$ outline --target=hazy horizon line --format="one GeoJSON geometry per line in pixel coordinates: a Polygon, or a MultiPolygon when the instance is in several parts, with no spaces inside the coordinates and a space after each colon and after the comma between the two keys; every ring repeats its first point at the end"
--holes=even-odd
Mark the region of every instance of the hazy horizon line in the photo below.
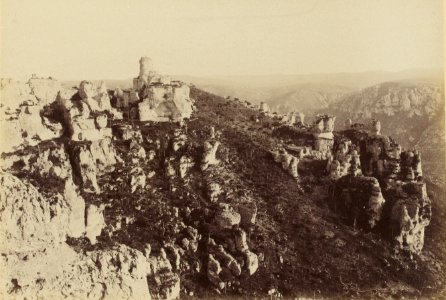
{"type": "MultiPolygon", "coordinates": [[[[397,71],[391,70],[385,70],[373,69],[361,71],[348,71],[326,72],[304,73],[280,73],[258,74],[249,73],[245,74],[191,74],[193,73],[185,74],[169,74],[160,72],[160,74],[172,77],[185,77],[208,78],[226,78],[259,77],[282,77],[305,76],[319,76],[342,75],[352,75],[356,74],[379,73],[395,74],[409,72],[426,72],[444,77],[444,68],[438,67],[420,67],[416,68],[401,69],[397,71]]],[[[48,78],[50,77],[56,80],[64,82],[88,80],[90,81],[111,80],[131,80],[137,77],[137,75],[133,76],[116,78],[108,78],[104,77],[100,78],[59,78],[50,75],[46,76],[39,75],[38,73],[33,73],[39,78],[48,78]]],[[[21,80],[20,78],[14,77],[4,77],[2,73],[0,78],[4,79],[21,80]]],[[[33,74],[23,75],[22,78],[30,79],[33,74]]]]}

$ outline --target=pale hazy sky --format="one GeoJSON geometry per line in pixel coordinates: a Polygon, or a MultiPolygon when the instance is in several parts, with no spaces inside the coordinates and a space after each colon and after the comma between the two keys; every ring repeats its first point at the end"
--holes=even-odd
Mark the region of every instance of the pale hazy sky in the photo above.
{"type": "Polygon", "coordinates": [[[2,0],[1,63],[3,77],[19,78],[34,73],[43,76],[52,76],[61,79],[111,79],[129,78],[138,75],[138,61],[140,56],[150,56],[158,70],[166,74],[212,75],[217,74],[239,75],[248,74],[293,74],[366,71],[371,70],[387,70],[394,71],[412,68],[443,68],[443,0],[367,0],[229,1],[191,0],[187,1],[109,0],[105,1],[63,0],[2,0]]]}

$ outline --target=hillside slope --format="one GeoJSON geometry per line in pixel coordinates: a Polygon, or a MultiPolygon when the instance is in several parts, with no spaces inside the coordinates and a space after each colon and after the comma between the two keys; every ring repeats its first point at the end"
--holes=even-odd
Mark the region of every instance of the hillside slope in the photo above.
{"type": "MultiPolygon", "coordinates": [[[[195,100],[195,112],[185,124],[170,122],[155,123],[132,120],[113,120],[112,125],[114,138],[101,143],[75,142],[63,137],[4,155],[3,159],[11,164],[2,167],[14,176],[12,190],[25,185],[36,194],[36,202],[49,200],[53,216],[66,209],[57,194],[72,195],[67,199],[79,204],[79,197],[85,200],[87,216],[103,209],[103,229],[96,233],[97,224],[87,220],[87,236],[76,235],[67,240],[72,260],[65,262],[60,257],[62,273],[51,274],[51,278],[32,277],[35,270],[1,283],[8,287],[8,296],[42,295],[40,291],[62,286],[62,295],[87,295],[97,299],[113,296],[113,291],[107,290],[111,280],[123,288],[129,298],[139,286],[149,290],[152,297],[162,299],[203,297],[251,299],[255,297],[329,297],[337,299],[353,298],[428,297],[442,298],[445,294],[444,288],[445,272],[440,240],[429,240],[419,256],[395,252],[394,244],[378,232],[355,229],[331,207],[328,187],[333,183],[324,170],[326,160],[303,159],[299,165],[298,180],[274,160],[271,150],[294,134],[281,127],[277,121],[237,102],[192,87],[190,96],[195,100]],[[70,185],[62,184],[59,169],[66,169],[80,190],[78,196],[70,185]],[[97,158],[84,161],[88,149],[97,158]],[[153,270],[148,274],[144,274],[147,260],[153,270]],[[64,158],[69,157],[69,164],[59,164],[64,158]]],[[[1,261],[10,269],[26,269],[28,258],[19,259],[14,252],[5,254],[1,261]]],[[[34,255],[45,264],[44,250],[34,255]]],[[[436,230],[445,222],[437,218],[436,230]]]]}

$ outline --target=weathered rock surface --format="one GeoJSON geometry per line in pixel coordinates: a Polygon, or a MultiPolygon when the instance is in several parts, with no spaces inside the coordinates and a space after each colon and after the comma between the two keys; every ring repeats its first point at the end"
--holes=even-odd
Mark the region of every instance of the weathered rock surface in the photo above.
{"type": "Polygon", "coordinates": [[[374,228],[381,219],[383,207],[385,202],[377,179],[372,177],[358,176],[345,176],[336,181],[331,197],[336,210],[345,216],[350,224],[356,227],[360,227],[366,229],[374,228]]]}
{"type": "Polygon", "coordinates": [[[0,175],[1,190],[0,188],[0,219],[2,223],[0,227],[0,237],[2,241],[0,248],[2,253],[21,251],[33,251],[46,248],[64,241],[67,230],[66,221],[68,217],[68,213],[66,205],[63,201],[59,201],[52,204],[40,194],[34,186],[23,182],[15,176],[2,172],[0,175]]]}
{"type": "Polygon", "coordinates": [[[397,187],[395,191],[395,201],[391,211],[391,224],[393,236],[399,250],[406,250],[413,253],[420,253],[424,245],[424,235],[425,227],[429,225],[432,216],[431,207],[431,202],[427,194],[425,183],[419,182],[409,182],[397,187]]]}
{"type": "Polygon", "coordinates": [[[73,142],[69,145],[69,149],[71,159],[74,165],[73,164],[74,173],[80,180],[84,189],[97,193],[101,190],[97,182],[97,175],[114,170],[115,163],[123,161],[117,154],[110,138],[106,138],[104,139],[98,140],[88,143],[82,142],[84,143],[73,142]]]}
{"type": "Polygon", "coordinates": [[[96,242],[96,238],[100,235],[101,235],[102,230],[105,226],[105,223],[103,213],[103,208],[95,206],[97,205],[90,204],[87,209],[86,212],[85,226],[86,236],[89,240],[91,244],[95,244],[96,242]]]}
{"type": "Polygon", "coordinates": [[[77,188],[74,184],[71,178],[66,181],[63,196],[67,204],[69,213],[68,214],[68,230],[67,235],[71,237],[76,238],[83,236],[85,232],[85,202],[83,198],[79,194],[77,188]]]}
{"type": "Polygon", "coordinates": [[[220,210],[217,214],[215,218],[215,224],[221,229],[230,229],[235,225],[239,225],[241,220],[241,217],[239,213],[238,213],[231,207],[227,204],[223,204],[220,206],[220,210]]]}
{"type": "Polygon", "coordinates": [[[220,146],[220,142],[218,141],[213,141],[215,142],[210,141],[206,141],[204,144],[204,150],[203,157],[201,165],[201,170],[205,170],[211,165],[217,165],[220,161],[216,158],[216,154],[219,146],[220,146]]]}
{"type": "Polygon", "coordinates": [[[8,272],[5,277],[0,278],[0,294],[3,299],[13,299],[17,297],[31,299],[43,298],[48,299],[58,299],[67,297],[81,299],[152,299],[147,282],[147,276],[151,274],[150,264],[141,252],[122,245],[109,250],[98,250],[84,254],[75,252],[66,245],[62,244],[59,248],[51,248],[46,251],[30,256],[28,262],[24,263],[16,256],[10,255],[1,259],[1,264],[8,272]]]}

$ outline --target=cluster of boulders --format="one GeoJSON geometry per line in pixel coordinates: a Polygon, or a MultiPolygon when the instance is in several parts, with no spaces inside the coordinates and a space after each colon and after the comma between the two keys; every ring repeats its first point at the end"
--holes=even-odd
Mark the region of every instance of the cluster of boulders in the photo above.
{"type": "Polygon", "coordinates": [[[214,238],[209,238],[207,245],[208,253],[208,258],[207,273],[209,281],[219,289],[223,289],[227,286],[233,284],[237,279],[244,272],[250,276],[256,272],[259,266],[258,256],[249,249],[246,231],[241,228],[248,228],[255,224],[257,209],[254,202],[249,201],[242,202],[235,208],[227,203],[219,203],[211,230],[211,234],[223,242],[223,244],[218,244],[214,238]]]}
{"type": "Polygon", "coordinates": [[[300,160],[299,158],[288,153],[286,149],[282,148],[281,149],[273,151],[271,151],[271,153],[275,162],[281,165],[281,167],[293,177],[293,178],[298,179],[299,176],[298,171],[298,165],[300,160]]]}
{"type": "Polygon", "coordinates": [[[381,135],[379,121],[373,120],[370,126],[352,127],[342,132],[346,138],[337,143],[337,151],[328,161],[327,171],[331,179],[335,181],[334,186],[330,189],[332,204],[339,211],[354,225],[369,230],[381,222],[386,229],[386,234],[390,232],[397,249],[405,250],[411,253],[420,253],[424,243],[424,229],[429,224],[431,217],[431,203],[426,191],[426,185],[422,179],[421,156],[418,151],[403,151],[401,146],[392,141],[389,137],[381,135]],[[367,175],[362,177],[361,173],[367,175]]]}

